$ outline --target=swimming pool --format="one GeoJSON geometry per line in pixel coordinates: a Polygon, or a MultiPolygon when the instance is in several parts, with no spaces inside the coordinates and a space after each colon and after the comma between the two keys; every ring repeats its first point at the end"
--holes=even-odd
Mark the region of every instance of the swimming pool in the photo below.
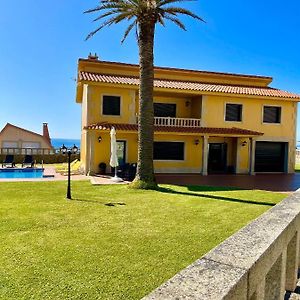
{"type": "Polygon", "coordinates": [[[35,169],[27,168],[6,168],[4,169],[0,169],[0,179],[22,178],[43,178],[43,175],[44,169],[40,168],[33,168],[35,169]]]}

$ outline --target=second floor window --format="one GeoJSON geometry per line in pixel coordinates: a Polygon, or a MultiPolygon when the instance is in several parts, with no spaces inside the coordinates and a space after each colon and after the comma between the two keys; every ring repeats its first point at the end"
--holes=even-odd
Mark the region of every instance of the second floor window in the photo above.
{"type": "Polygon", "coordinates": [[[112,96],[104,95],[103,97],[102,110],[102,114],[104,115],[108,115],[119,116],[120,114],[120,97],[118,96],[112,96]]]}
{"type": "Polygon", "coordinates": [[[154,116],[157,117],[176,117],[176,104],[164,103],[154,103],[154,116]]]}
{"type": "Polygon", "coordinates": [[[271,106],[264,106],[263,111],[263,123],[280,123],[281,121],[281,107],[271,106]]]}
{"type": "Polygon", "coordinates": [[[239,122],[242,121],[242,105],[240,104],[226,104],[226,110],[225,117],[225,121],[235,121],[239,122]]]}

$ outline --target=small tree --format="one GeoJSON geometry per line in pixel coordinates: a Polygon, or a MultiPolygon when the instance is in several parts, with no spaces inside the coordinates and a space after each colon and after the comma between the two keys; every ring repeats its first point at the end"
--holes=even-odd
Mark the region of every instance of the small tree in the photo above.
{"type": "Polygon", "coordinates": [[[93,21],[103,21],[99,27],[88,35],[86,39],[90,38],[103,28],[120,22],[125,20],[131,22],[125,31],[122,44],[132,29],[136,29],[139,52],[140,82],[139,95],[138,137],[138,159],[136,176],[131,187],[146,189],[153,189],[157,188],[154,175],[153,158],[154,121],[153,98],[154,66],[154,43],[155,25],[158,23],[165,27],[165,21],[168,20],[174,23],[183,30],[187,30],[178,17],[180,15],[186,15],[198,20],[203,21],[204,20],[192,12],[184,8],[172,6],[175,2],[185,2],[194,0],[102,0],[97,7],[84,12],[88,13],[103,12],[93,21]]]}

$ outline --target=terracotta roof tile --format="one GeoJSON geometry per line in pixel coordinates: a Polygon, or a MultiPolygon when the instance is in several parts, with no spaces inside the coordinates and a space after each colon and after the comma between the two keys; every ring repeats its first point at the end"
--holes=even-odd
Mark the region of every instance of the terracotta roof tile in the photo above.
{"type": "MultiPolygon", "coordinates": [[[[155,126],[155,132],[161,132],[184,133],[188,133],[211,134],[224,134],[243,135],[252,136],[263,135],[263,133],[245,129],[238,128],[232,127],[234,128],[224,128],[202,127],[184,127],[162,126],[155,126]]],[[[106,130],[108,131],[114,126],[116,130],[127,131],[138,131],[138,124],[122,124],[114,123],[116,124],[103,122],[101,123],[96,123],[85,127],[84,129],[93,130],[106,130]]]]}
{"type": "MultiPolygon", "coordinates": [[[[292,99],[296,99],[300,100],[300,95],[269,87],[251,87],[230,85],[214,84],[202,83],[198,82],[180,81],[175,80],[155,79],[154,82],[154,87],[158,88],[162,88],[183,90],[187,90],[204,92],[212,92],[233,94],[242,95],[264,96],[269,97],[287,98],[292,99]]],[[[88,81],[104,83],[121,84],[136,86],[140,85],[139,84],[139,78],[133,77],[114,75],[101,74],[81,71],[79,74],[79,81],[88,81]]]]}

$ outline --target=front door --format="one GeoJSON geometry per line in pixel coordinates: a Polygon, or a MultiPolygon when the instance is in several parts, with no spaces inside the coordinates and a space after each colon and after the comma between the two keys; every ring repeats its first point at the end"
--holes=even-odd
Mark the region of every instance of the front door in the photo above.
{"type": "Polygon", "coordinates": [[[227,144],[225,143],[209,143],[209,147],[208,166],[208,172],[211,173],[224,173],[226,172],[227,160],[227,144]]]}
{"type": "Polygon", "coordinates": [[[117,154],[119,165],[120,166],[124,165],[126,162],[126,141],[124,141],[118,140],[117,143],[117,154]]]}

